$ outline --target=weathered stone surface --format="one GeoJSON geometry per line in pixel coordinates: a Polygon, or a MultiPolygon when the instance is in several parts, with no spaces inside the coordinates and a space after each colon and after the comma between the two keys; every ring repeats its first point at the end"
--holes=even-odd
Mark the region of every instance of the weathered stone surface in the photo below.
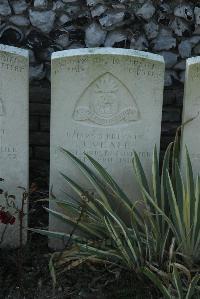
{"type": "Polygon", "coordinates": [[[198,138],[199,134],[200,126],[200,118],[199,114],[200,106],[199,83],[200,77],[200,57],[195,58],[191,58],[187,60],[186,67],[185,90],[184,97],[184,101],[183,114],[182,119],[183,123],[193,118],[193,120],[183,127],[182,136],[181,149],[182,153],[182,168],[184,165],[185,145],[189,149],[190,156],[195,175],[200,173],[200,150],[199,152],[200,146],[200,138],[198,138]]]}
{"type": "MultiPolygon", "coordinates": [[[[68,14],[73,18],[75,18],[80,13],[81,7],[80,3],[77,1],[77,3],[70,5],[69,4],[65,6],[64,11],[68,14]]],[[[82,12],[83,14],[83,11],[82,12]]]]}
{"type": "Polygon", "coordinates": [[[75,3],[79,1],[77,0],[61,0],[65,3],[69,3],[67,4],[71,3],[75,3]]]}
{"type": "Polygon", "coordinates": [[[112,28],[118,25],[121,25],[121,23],[124,19],[125,13],[124,11],[120,11],[112,10],[107,12],[101,17],[100,17],[99,21],[102,27],[107,29],[112,28]]]}
{"type": "Polygon", "coordinates": [[[72,19],[70,16],[64,13],[62,13],[59,17],[57,21],[58,26],[59,25],[63,25],[71,21],[72,19]]]}
{"type": "Polygon", "coordinates": [[[181,4],[177,6],[174,10],[174,15],[178,17],[179,17],[186,19],[188,21],[192,21],[194,17],[193,10],[191,6],[186,4],[181,4]]]}
{"type": "Polygon", "coordinates": [[[94,6],[98,4],[104,2],[101,0],[86,0],[88,6],[94,6]]]}
{"type": "Polygon", "coordinates": [[[170,6],[171,5],[169,5],[165,3],[162,3],[158,5],[158,12],[157,10],[158,18],[158,23],[162,25],[169,25],[170,19],[171,13],[172,15],[172,10],[170,6]]]}
{"type": "Polygon", "coordinates": [[[146,35],[148,38],[149,39],[153,39],[157,37],[159,30],[159,28],[158,24],[157,24],[153,21],[151,21],[144,26],[146,35]]]}
{"type": "MultiPolygon", "coordinates": [[[[110,172],[125,191],[133,200],[137,199],[136,184],[133,177],[132,162],[133,150],[136,150],[140,157],[147,173],[151,173],[151,160],[153,148],[156,143],[159,150],[160,138],[160,130],[162,110],[162,99],[164,80],[164,61],[161,56],[130,50],[106,48],[107,49],[81,49],[54,53],[52,57],[52,83],[51,124],[51,165],[50,184],[53,188],[53,192],[57,198],[62,198],[63,185],[67,188],[58,171],[65,173],[77,181],[86,188],[91,190],[92,186],[86,181],[75,166],[60,151],[58,147],[60,146],[70,151],[85,161],[84,151],[96,159],[110,172]]],[[[50,217],[50,229],[55,229],[60,224],[50,217]]],[[[55,247],[55,242],[50,244],[55,247]]]]}
{"type": "MultiPolygon", "coordinates": [[[[63,49],[67,48],[67,47],[70,43],[69,37],[69,33],[68,32],[63,30],[64,31],[60,31],[56,37],[54,38],[54,42],[55,41],[57,45],[61,46],[63,49]]],[[[53,48],[54,50],[55,52],[55,48],[53,48]]]]}
{"type": "Polygon", "coordinates": [[[193,48],[195,46],[198,45],[199,45],[200,41],[200,35],[196,35],[192,37],[188,40],[193,48]]]}
{"type": "MultiPolygon", "coordinates": [[[[35,0],[31,1],[21,0],[10,0],[10,7],[7,0],[1,0],[0,6],[7,9],[0,18],[0,42],[5,44],[16,45],[32,49],[37,50],[36,60],[33,64],[33,68],[43,65],[45,69],[45,76],[48,80],[50,76],[50,68],[48,51],[49,47],[57,51],[67,49],[89,47],[107,46],[126,48],[130,48],[157,53],[161,51],[174,52],[178,57],[178,62],[182,59],[187,58],[190,52],[189,48],[192,47],[190,56],[199,54],[198,48],[200,32],[199,9],[199,3],[189,2],[178,2],[175,0],[168,2],[152,0],[140,0],[136,1],[120,0],[113,1],[93,0],[84,1],[78,0],[57,0],[53,1],[43,0],[35,0]]],[[[42,80],[43,77],[39,71],[37,80],[42,80]]],[[[172,65],[171,70],[174,70],[172,65]]]]}
{"type": "MultiPolygon", "coordinates": [[[[200,55],[199,42],[197,37],[200,35],[200,27],[198,20],[198,2],[194,1],[179,1],[175,0],[169,1],[161,1],[151,0],[156,9],[154,14],[148,21],[140,17],[133,17],[134,13],[145,4],[149,0],[137,1],[120,0],[112,1],[97,0],[95,1],[88,1],[92,5],[87,5],[86,1],[62,1],[60,0],[48,1],[48,8],[38,8],[34,6],[34,1],[18,0],[10,0],[13,11],[7,16],[0,16],[0,41],[5,44],[16,45],[30,49],[31,74],[34,70],[34,76],[31,76],[36,84],[36,80],[40,80],[39,84],[44,84],[44,79],[50,80],[50,61],[51,48],[55,51],[65,49],[82,48],[86,47],[85,34],[87,28],[94,22],[98,24],[102,30],[105,30],[107,34],[103,46],[108,46],[126,48],[132,47],[135,48],[134,44],[137,40],[141,49],[158,53],[161,51],[169,52],[178,55],[177,63],[169,68],[167,68],[169,81],[172,85],[167,86],[171,90],[174,84],[177,89],[178,80],[182,82],[185,65],[185,58],[181,58],[178,48],[179,44],[183,41],[188,40],[191,45],[191,56],[200,55]],[[52,30],[48,33],[44,33],[37,28],[30,24],[26,26],[17,25],[11,22],[17,16],[17,22],[22,17],[29,19],[29,9],[36,10],[47,11],[52,10],[56,16],[52,30]],[[169,49],[155,50],[153,47],[153,41],[159,39],[157,31],[158,26],[158,33],[163,29],[171,29],[171,36],[176,39],[176,46],[169,49]],[[124,16],[123,20],[110,27],[103,28],[99,21],[106,13],[112,11],[124,12],[124,16]],[[176,17],[174,14],[174,9],[179,4],[183,5],[185,3],[190,3],[192,9],[196,13],[192,21],[182,17],[176,17]],[[68,11],[64,8],[68,5],[68,11]],[[148,24],[152,24],[148,29],[148,24]],[[154,33],[155,37],[151,38],[154,33]]],[[[34,97],[39,101],[43,102],[43,91],[34,97]]],[[[33,107],[33,112],[35,117],[37,112],[40,107],[33,107]]],[[[169,97],[168,105],[174,106],[169,97]]],[[[180,97],[179,106],[181,106],[182,101],[180,97]]],[[[34,151],[36,145],[33,145],[33,155],[34,151]]],[[[38,131],[41,129],[40,125],[38,131]]]]}
{"type": "MultiPolygon", "coordinates": [[[[0,45],[0,125],[0,137],[1,141],[0,154],[1,165],[0,170],[0,177],[4,179],[5,181],[1,187],[10,194],[14,194],[17,199],[8,198],[7,204],[2,194],[0,196],[0,209],[3,208],[11,214],[15,213],[15,222],[13,225],[9,224],[6,229],[4,239],[0,246],[16,247],[19,246],[19,218],[18,214],[13,206],[13,204],[19,209],[21,208],[22,200],[22,190],[19,189],[18,186],[24,187],[28,192],[28,107],[28,51],[12,47],[0,45]]],[[[5,228],[5,224],[0,223],[0,235],[5,228]]],[[[26,243],[26,231],[23,229],[23,242],[26,243]]],[[[23,226],[27,226],[27,216],[25,216],[23,226]]],[[[27,214],[27,201],[24,207],[24,213],[27,214]]]]}
{"type": "Polygon", "coordinates": [[[93,18],[98,17],[102,14],[107,10],[107,7],[104,5],[101,4],[97,5],[91,9],[91,14],[93,18]]]}
{"type": "Polygon", "coordinates": [[[37,8],[44,9],[48,7],[48,0],[34,0],[34,7],[37,8]]]}
{"type": "Polygon", "coordinates": [[[27,10],[28,6],[28,2],[27,4],[26,0],[15,0],[17,1],[12,1],[12,6],[15,13],[15,14],[19,14],[23,13],[27,10]]]}
{"type": "Polygon", "coordinates": [[[165,3],[161,3],[164,1],[160,1],[160,3],[158,5],[158,11],[164,14],[171,14],[172,13],[172,9],[170,5],[170,4],[165,3]]]}
{"type": "Polygon", "coordinates": [[[200,25],[195,25],[195,29],[193,33],[193,35],[200,35],[200,25]]]}
{"type": "Polygon", "coordinates": [[[139,36],[135,39],[134,37],[131,41],[130,48],[137,50],[144,51],[146,51],[148,49],[149,45],[148,41],[145,36],[146,35],[141,35],[139,36]]]}
{"type": "Polygon", "coordinates": [[[160,54],[164,57],[166,68],[170,68],[174,66],[176,64],[178,57],[178,55],[174,53],[165,51],[161,52],[160,54]]]}
{"type": "Polygon", "coordinates": [[[58,1],[54,1],[53,4],[52,10],[56,11],[57,12],[63,11],[63,10],[65,6],[65,5],[62,0],[56,0],[58,1]]]}
{"type": "MultiPolygon", "coordinates": [[[[43,0],[35,0],[31,1],[21,0],[10,0],[10,7],[7,0],[1,0],[0,7],[6,10],[0,18],[0,42],[5,44],[16,45],[32,49],[37,50],[36,62],[34,62],[33,68],[41,64],[46,68],[45,72],[45,76],[48,80],[50,73],[49,56],[45,49],[53,48],[55,52],[66,49],[89,47],[107,46],[136,49],[158,53],[162,51],[172,52],[178,55],[178,62],[188,57],[191,48],[190,56],[199,54],[198,48],[200,32],[199,9],[199,3],[192,1],[190,2],[184,1],[178,2],[175,0],[169,2],[152,0],[140,0],[136,1],[120,0],[113,1],[95,0],[82,1],[80,0],[57,0],[53,1],[43,0]],[[187,45],[181,44],[186,41],[187,45]]],[[[42,80],[43,77],[39,71],[37,80],[42,80]]],[[[174,70],[172,65],[171,70],[174,70]]]]}
{"type": "Polygon", "coordinates": [[[153,48],[155,51],[168,50],[176,47],[176,40],[173,36],[171,30],[163,28],[162,28],[159,34],[157,39],[152,40],[153,48]]]}
{"type": "Polygon", "coordinates": [[[31,9],[30,8],[29,13],[30,21],[33,26],[39,29],[43,32],[45,33],[49,33],[53,28],[54,23],[55,19],[55,13],[52,11],[51,10],[47,11],[35,11],[31,9]]]}
{"type": "Polygon", "coordinates": [[[104,30],[102,30],[101,26],[95,22],[91,24],[90,24],[87,28],[85,32],[85,42],[87,47],[97,47],[104,44],[104,43],[106,36],[107,32],[104,30]]]}
{"type": "Polygon", "coordinates": [[[191,56],[192,48],[190,41],[186,40],[184,41],[182,41],[179,45],[178,49],[179,49],[180,56],[183,58],[187,58],[191,56]]]}
{"type": "Polygon", "coordinates": [[[25,26],[25,27],[30,25],[30,22],[28,18],[20,15],[14,15],[10,17],[9,20],[11,23],[17,26],[23,26],[21,27],[25,26]]]}
{"type": "Polygon", "coordinates": [[[190,34],[191,31],[190,26],[186,21],[180,18],[175,18],[171,25],[172,30],[173,30],[176,35],[182,37],[183,35],[190,34]]]}
{"type": "Polygon", "coordinates": [[[137,16],[143,18],[144,20],[148,20],[153,16],[155,12],[155,8],[152,2],[153,1],[147,1],[136,13],[137,16]]]}
{"type": "Polygon", "coordinates": [[[11,10],[9,4],[7,0],[1,0],[0,5],[0,15],[5,16],[7,16],[11,14],[11,10]]]}
{"type": "Polygon", "coordinates": [[[105,44],[104,42],[105,47],[111,47],[116,43],[122,42],[123,41],[127,39],[127,35],[124,31],[118,30],[114,30],[116,31],[112,31],[108,32],[107,37],[106,35],[105,44]]]}

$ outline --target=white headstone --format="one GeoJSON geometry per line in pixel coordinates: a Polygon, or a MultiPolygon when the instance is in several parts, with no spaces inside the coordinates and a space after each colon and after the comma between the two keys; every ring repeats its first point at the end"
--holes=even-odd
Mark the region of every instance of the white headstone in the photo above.
{"type": "MultiPolygon", "coordinates": [[[[8,192],[8,195],[13,195],[17,198],[8,197],[6,201],[4,194],[0,194],[0,246],[16,247],[19,245],[20,231],[20,225],[18,209],[21,209],[22,201],[22,195],[23,191],[17,187],[24,187],[28,192],[28,153],[29,149],[28,144],[28,85],[29,83],[28,68],[29,61],[28,56],[28,51],[4,45],[0,45],[0,178],[4,178],[4,182],[0,182],[0,188],[8,192]],[[15,217],[15,221],[12,225],[13,220],[9,221],[9,216],[8,212],[15,217]],[[4,212],[7,212],[8,218],[5,222],[3,218],[4,212]],[[3,223],[8,221],[8,225],[3,223]]],[[[23,226],[26,226],[27,219],[25,215],[23,218],[23,226]]],[[[23,244],[26,240],[26,233],[23,229],[23,244]]],[[[25,202],[24,213],[27,213],[27,202],[25,202]]]]}
{"type": "MultiPolygon", "coordinates": [[[[132,161],[134,149],[138,153],[146,170],[150,173],[152,152],[156,143],[159,152],[164,80],[164,64],[162,56],[132,50],[107,48],[98,48],[94,49],[80,49],[57,52],[52,55],[52,88],[51,123],[50,185],[53,186],[53,192],[57,198],[63,198],[63,191],[69,192],[67,184],[58,172],[61,171],[88,189],[92,186],[86,181],[72,162],[61,153],[58,148],[60,146],[68,150],[86,162],[84,152],[90,155],[101,163],[131,198],[136,199],[136,194],[132,161]]],[[[55,218],[50,217],[50,230],[62,230],[55,218]]]]}
{"type": "Polygon", "coordinates": [[[192,119],[193,120],[185,124],[182,131],[181,154],[182,162],[182,166],[184,166],[185,146],[187,146],[190,156],[195,175],[199,173],[200,175],[200,140],[199,136],[200,128],[200,57],[196,57],[187,59],[186,66],[185,84],[184,99],[183,107],[182,124],[192,119]]]}

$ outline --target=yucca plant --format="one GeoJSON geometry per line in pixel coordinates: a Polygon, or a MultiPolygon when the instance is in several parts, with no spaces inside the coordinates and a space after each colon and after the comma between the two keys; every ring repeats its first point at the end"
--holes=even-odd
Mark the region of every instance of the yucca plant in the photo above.
{"type": "Polygon", "coordinates": [[[179,264],[175,263],[171,265],[171,271],[167,276],[165,272],[165,277],[156,271],[156,273],[147,267],[145,267],[143,272],[152,282],[160,291],[163,296],[163,298],[168,299],[199,299],[200,293],[200,274],[196,273],[192,278],[192,276],[189,270],[183,266],[181,268],[179,264]]]}
{"type": "Polygon", "coordinates": [[[62,252],[61,258],[57,259],[59,253],[54,255],[54,260],[57,260],[57,265],[66,264],[68,269],[85,261],[92,260],[99,261],[135,271],[139,271],[146,258],[147,248],[146,250],[145,245],[153,241],[145,239],[145,234],[140,235],[138,229],[143,223],[142,217],[137,211],[136,207],[114,180],[102,166],[90,156],[86,155],[88,159],[92,164],[99,175],[99,178],[89,167],[67,150],[61,149],[64,154],[74,162],[89,180],[96,192],[96,195],[90,193],[85,190],[79,185],[64,174],[61,174],[72,188],[76,192],[78,196],[74,203],[54,198],[53,200],[62,208],[63,213],[58,212],[50,209],[45,209],[51,214],[65,222],[76,226],[83,235],[77,235],[76,231],[72,234],[68,234],[39,230],[33,230],[50,237],[64,239],[71,238],[75,244],[71,251],[67,250],[62,252]],[[120,207],[121,211],[125,212],[128,222],[126,223],[118,212],[116,207],[120,207]]]}
{"type": "MultiPolygon", "coordinates": [[[[105,262],[111,262],[112,259],[108,260],[108,250],[112,250],[113,255],[113,262],[116,262],[121,266],[132,269],[139,269],[146,261],[150,262],[155,260],[162,264],[166,248],[170,229],[165,220],[164,221],[158,212],[156,216],[156,209],[152,212],[149,208],[149,204],[144,196],[141,196],[141,202],[145,203],[143,214],[139,213],[137,209],[138,202],[134,202],[134,198],[130,199],[105,169],[95,160],[90,156],[86,154],[86,156],[94,168],[95,172],[79,159],[68,151],[62,148],[61,150],[65,156],[71,159],[88,179],[96,192],[96,196],[85,190],[76,182],[71,179],[66,175],[62,173],[61,174],[78,196],[73,203],[66,200],[51,197],[63,211],[62,213],[46,208],[49,213],[67,223],[76,226],[87,238],[77,236],[75,232],[73,235],[47,231],[37,230],[37,231],[50,237],[63,239],[72,238],[77,245],[80,251],[84,250],[84,257],[91,249],[91,253],[96,252],[101,253],[101,258],[105,258],[105,262]],[[97,251],[96,244],[101,247],[102,250],[97,251]],[[121,215],[126,215],[126,222],[121,215]],[[117,210],[119,206],[121,213],[117,210]]],[[[152,174],[152,185],[150,189],[140,161],[136,153],[134,155],[133,163],[138,180],[142,188],[148,192],[153,189],[154,198],[157,203],[159,199],[164,210],[169,209],[167,201],[165,199],[167,191],[166,186],[166,173],[169,168],[171,144],[166,151],[163,163],[161,181],[159,175],[159,166],[156,146],[153,153],[152,174]]]]}
{"type": "Polygon", "coordinates": [[[192,288],[189,294],[195,293],[197,289],[199,265],[200,243],[200,181],[198,176],[195,185],[189,155],[186,150],[186,177],[184,181],[180,170],[178,154],[178,132],[174,143],[170,144],[166,150],[161,170],[160,171],[156,146],[153,153],[152,170],[152,179],[148,181],[137,153],[134,153],[133,166],[141,192],[140,200],[143,204],[143,211],[139,213],[137,207],[138,203],[128,197],[106,170],[95,160],[86,153],[86,156],[96,171],[93,170],[67,150],[61,149],[64,154],[73,161],[90,182],[96,192],[93,194],[84,189],[77,183],[64,174],[61,174],[78,196],[73,202],[62,199],[52,198],[62,210],[62,213],[49,209],[45,209],[51,214],[74,227],[71,233],[64,233],[41,230],[33,230],[49,237],[58,238],[64,241],[67,239],[74,242],[72,246],[52,255],[50,265],[51,273],[55,280],[55,268],[64,271],[89,261],[97,263],[105,263],[110,266],[119,267],[133,271],[148,276],[166,297],[170,294],[178,294],[180,286],[185,288],[185,294],[192,288]],[[182,273],[190,273],[190,278],[182,284],[182,273]],[[119,214],[118,206],[122,212],[119,214]],[[122,215],[126,215],[125,221],[122,215]],[[179,288],[176,287],[179,281],[179,288]]]}
{"type": "MultiPolygon", "coordinates": [[[[180,255],[186,265],[191,269],[197,265],[200,265],[200,179],[198,174],[195,184],[191,162],[188,152],[186,148],[186,156],[184,160],[186,171],[185,180],[183,177],[180,170],[178,159],[173,159],[172,172],[171,177],[168,168],[163,168],[164,172],[161,177],[161,184],[159,177],[159,172],[156,154],[154,152],[153,169],[153,191],[149,188],[145,174],[136,152],[134,156],[134,166],[136,174],[146,206],[149,206],[149,211],[153,216],[152,218],[154,221],[153,225],[161,236],[167,236],[167,232],[169,231],[170,235],[174,237],[177,249],[175,253],[180,255]]],[[[167,151],[167,157],[168,155],[168,149],[167,151]]]]}
{"type": "MultiPolygon", "coordinates": [[[[100,261],[138,272],[148,263],[154,263],[158,266],[163,264],[166,253],[170,245],[169,234],[170,230],[169,226],[156,210],[149,209],[149,204],[143,195],[145,204],[142,216],[137,209],[137,203],[132,198],[131,201],[105,169],[100,164],[87,154],[85,154],[97,172],[92,171],[89,167],[67,150],[61,149],[63,153],[75,163],[88,179],[96,191],[97,195],[90,194],[79,185],[64,174],[61,174],[76,193],[78,197],[74,203],[64,200],[57,199],[52,196],[53,200],[62,208],[63,213],[58,212],[50,209],[45,209],[51,214],[65,222],[76,226],[80,232],[84,234],[85,238],[81,237],[73,231],[73,234],[68,234],[39,230],[36,232],[55,238],[59,238],[63,240],[71,238],[76,246],[70,251],[67,249],[61,253],[55,253],[52,260],[56,261],[56,266],[67,265],[68,269],[85,261],[91,260],[100,261]],[[126,222],[121,215],[126,215],[126,222]],[[116,208],[120,206],[121,214],[116,208]]],[[[158,195],[162,197],[162,204],[167,210],[168,205],[165,200],[166,190],[165,182],[166,172],[169,167],[170,154],[171,144],[166,152],[163,164],[161,182],[159,178],[159,169],[157,153],[155,147],[153,158],[152,176],[153,178],[152,187],[157,203],[158,195]]],[[[137,154],[135,152],[134,159],[134,166],[138,177],[147,192],[149,191],[149,186],[137,154]]]]}
{"type": "Polygon", "coordinates": [[[179,158],[179,136],[177,131],[174,143],[169,145],[166,151],[161,176],[159,176],[159,171],[157,155],[155,149],[152,166],[152,186],[149,185],[137,153],[134,154],[133,164],[137,179],[140,186],[141,192],[150,216],[151,224],[149,227],[155,234],[155,246],[159,245],[157,242],[160,235],[160,243],[161,247],[169,250],[167,258],[165,253],[166,263],[161,267],[154,259],[154,264],[148,264],[143,269],[143,273],[158,287],[165,298],[199,298],[200,294],[200,180],[198,174],[195,183],[191,162],[187,148],[185,150],[185,159],[181,160],[186,171],[184,178],[181,172],[179,158]],[[165,247],[161,246],[166,239],[165,247]],[[170,160],[170,153],[172,147],[172,154],[170,160]],[[171,159],[171,168],[169,165],[171,159]]]}

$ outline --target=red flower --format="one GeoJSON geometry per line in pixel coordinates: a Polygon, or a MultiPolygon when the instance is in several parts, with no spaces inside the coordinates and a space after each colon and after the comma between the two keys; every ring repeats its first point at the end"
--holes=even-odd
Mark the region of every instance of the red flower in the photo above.
{"type": "Polygon", "coordinates": [[[15,222],[15,217],[8,212],[9,211],[0,210],[0,222],[4,224],[9,224],[13,225],[15,222]]]}

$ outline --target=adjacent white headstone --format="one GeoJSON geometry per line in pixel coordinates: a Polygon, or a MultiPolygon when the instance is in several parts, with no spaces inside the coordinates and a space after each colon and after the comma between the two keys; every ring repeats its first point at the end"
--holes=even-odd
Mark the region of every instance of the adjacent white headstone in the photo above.
{"type": "MultiPolygon", "coordinates": [[[[146,170],[150,173],[152,152],[156,143],[159,152],[164,80],[164,64],[162,56],[131,50],[107,48],[98,48],[94,49],[80,49],[57,52],[52,55],[52,92],[51,115],[51,141],[50,184],[53,188],[53,192],[57,198],[66,198],[63,191],[70,192],[66,183],[59,173],[61,171],[90,190],[92,186],[83,178],[76,166],[59,151],[58,147],[60,146],[70,151],[86,162],[84,152],[90,155],[102,164],[131,198],[135,200],[137,196],[132,163],[133,153],[135,149],[140,157],[146,170]]],[[[62,230],[55,218],[50,217],[50,230],[62,230]]]]}
{"type": "MultiPolygon", "coordinates": [[[[22,196],[23,190],[19,189],[18,186],[28,189],[28,86],[29,82],[28,71],[28,51],[8,46],[0,45],[0,178],[4,178],[4,182],[0,182],[0,188],[8,192],[8,195],[14,195],[16,198],[9,196],[6,201],[4,194],[0,194],[0,247],[8,246],[9,247],[16,247],[19,245],[20,233],[20,225],[18,209],[21,209],[22,201],[22,196]],[[9,218],[11,214],[15,217],[15,221],[9,218]]],[[[23,226],[26,226],[27,218],[25,215],[23,218],[23,226]]],[[[26,232],[23,230],[23,241],[25,244],[26,238],[26,232]]],[[[24,209],[25,214],[27,211],[27,202],[25,202],[24,209]]]]}
{"type": "Polygon", "coordinates": [[[192,58],[189,58],[186,63],[185,89],[184,96],[183,111],[182,122],[184,123],[192,119],[194,119],[187,123],[183,128],[182,133],[181,152],[182,162],[182,166],[184,166],[185,146],[187,146],[190,156],[195,175],[200,174],[200,140],[199,136],[200,128],[200,57],[196,57],[192,58]]]}

